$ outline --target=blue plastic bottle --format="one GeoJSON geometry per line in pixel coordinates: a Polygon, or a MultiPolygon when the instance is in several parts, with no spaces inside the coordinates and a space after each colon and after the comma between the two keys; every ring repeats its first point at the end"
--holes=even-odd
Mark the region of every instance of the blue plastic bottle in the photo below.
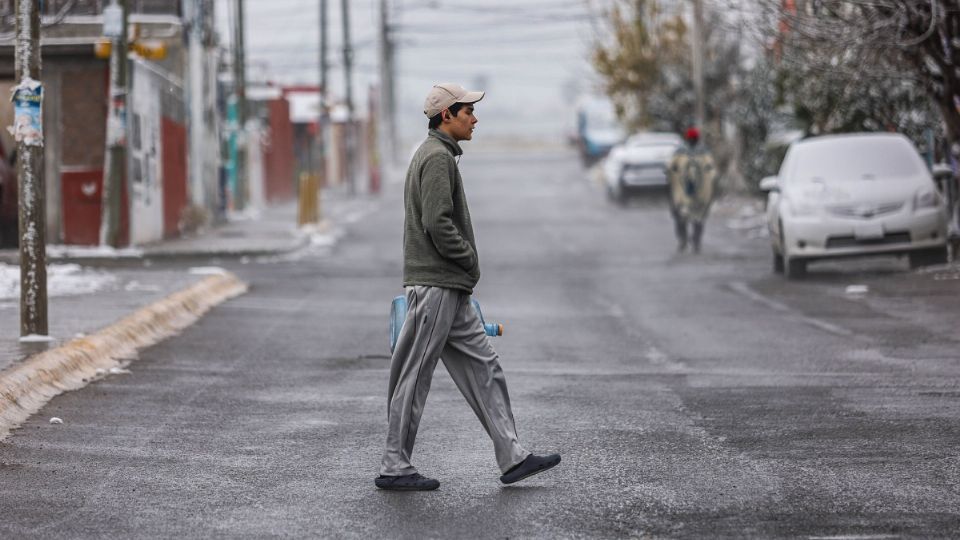
{"type": "MultiPolygon", "coordinates": [[[[407,311],[407,302],[405,296],[398,296],[393,299],[391,308],[390,325],[390,350],[393,351],[399,336],[407,311]]],[[[503,335],[503,325],[498,323],[486,323],[481,310],[479,302],[475,299],[471,298],[471,302],[478,314],[483,325],[486,335],[494,337],[503,335]]]]}

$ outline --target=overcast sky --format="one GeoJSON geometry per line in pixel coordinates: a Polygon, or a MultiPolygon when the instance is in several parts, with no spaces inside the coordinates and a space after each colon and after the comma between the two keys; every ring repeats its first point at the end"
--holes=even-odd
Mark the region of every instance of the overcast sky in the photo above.
{"type": "MultiPolygon", "coordinates": [[[[398,117],[402,135],[411,140],[422,136],[427,124],[421,110],[426,93],[434,83],[450,81],[489,92],[477,109],[479,134],[560,140],[573,125],[573,103],[578,95],[592,86],[593,77],[588,60],[601,7],[610,4],[609,0],[388,0],[397,48],[398,117]]],[[[283,84],[316,83],[319,79],[319,0],[246,0],[245,6],[248,77],[258,80],[272,80],[283,84]]],[[[378,0],[350,0],[351,38],[355,48],[354,101],[363,106],[369,86],[377,82],[378,28],[378,0]]],[[[341,0],[328,0],[331,92],[336,99],[343,97],[341,0]]],[[[217,19],[224,41],[230,42],[231,1],[218,0],[217,19]]]]}

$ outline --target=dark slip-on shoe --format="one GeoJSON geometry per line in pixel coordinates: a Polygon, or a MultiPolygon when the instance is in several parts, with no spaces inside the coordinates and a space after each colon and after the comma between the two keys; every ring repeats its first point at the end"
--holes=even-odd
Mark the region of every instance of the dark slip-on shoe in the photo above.
{"type": "Polygon", "coordinates": [[[552,468],[560,463],[562,457],[558,454],[554,454],[546,456],[538,456],[531,454],[522,462],[512,468],[500,477],[500,481],[505,484],[511,484],[552,468]]]}
{"type": "Polygon", "coordinates": [[[377,488],[386,490],[403,491],[425,491],[438,489],[440,485],[438,480],[425,477],[416,472],[412,474],[400,476],[384,476],[382,475],[375,479],[375,484],[377,488]]]}

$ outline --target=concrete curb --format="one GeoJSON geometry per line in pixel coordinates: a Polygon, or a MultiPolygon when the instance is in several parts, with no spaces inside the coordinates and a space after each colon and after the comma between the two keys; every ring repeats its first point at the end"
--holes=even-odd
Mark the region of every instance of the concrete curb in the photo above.
{"type": "MultiPolygon", "coordinates": [[[[310,238],[304,237],[279,247],[263,248],[239,248],[235,249],[223,248],[200,249],[148,248],[135,253],[106,256],[66,255],[47,255],[47,263],[73,263],[88,266],[96,266],[114,263],[127,263],[131,262],[140,263],[145,259],[156,261],[173,261],[178,262],[186,260],[218,258],[227,259],[238,259],[244,257],[256,257],[288,254],[307,247],[310,242],[310,238]]],[[[12,250],[0,250],[0,263],[19,265],[19,252],[12,250]]]]}
{"type": "Polygon", "coordinates": [[[136,258],[144,258],[156,260],[177,260],[197,258],[230,258],[253,257],[276,255],[281,255],[297,251],[309,245],[310,239],[304,236],[279,247],[261,248],[214,248],[207,250],[198,249],[194,250],[170,248],[144,249],[143,253],[136,258]]]}
{"type": "Polygon", "coordinates": [[[43,407],[50,399],[64,392],[81,388],[116,367],[121,367],[136,358],[138,350],[155,344],[177,333],[195,322],[212,307],[247,291],[248,285],[231,273],[225,271],[221,274],[207,277],[195,284],[141,309],[94,334],[73,340],[60,347],[33,356],[0,374],[0,441],[4,440],[10,432],[43,407]]]}

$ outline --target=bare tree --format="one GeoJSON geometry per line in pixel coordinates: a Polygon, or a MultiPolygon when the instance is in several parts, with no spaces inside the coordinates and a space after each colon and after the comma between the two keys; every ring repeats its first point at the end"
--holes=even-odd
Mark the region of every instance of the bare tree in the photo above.
{"type": "Polygon", "coordinates": [[[953,142],[960,141],[960,16],[960,0],[799,0],[787,2],[780,0],[758,0],[764,16],[760,18],[787,70],[801,66],[810,71],[820,71],[822,80],[833,79],[835,84],[846,84],[850,92],[873,98],[872,108],[878,121],[888,124],[878,128],[894,127],[901,130],[902,123],[917,119],[925,113],[919,98],[925,97],[935,105],[945,126],[945,135],[953,142]]]}
{"type": "MultiPolygon", "coordinates": [[[[593,51],[593,64],[602,81],[604,90],[613,101],[621,120],[628,128],[635,129],[681,132],[695,123],[695,99],[691,57],[690,29],[686,23],[682,9],[669,3],[652,0],[616,0],[605,16],[609,31],[601,32],[593,51]]],[[[714,5],[707,4],[705,22],[703,30],[706,123],[703,127],[720,169],[725,172],[732,161],[734,146],[724,136],[724,123],[734,119],[739,80],[743,78],[739,32],[725,23],[714,5]]]]}

